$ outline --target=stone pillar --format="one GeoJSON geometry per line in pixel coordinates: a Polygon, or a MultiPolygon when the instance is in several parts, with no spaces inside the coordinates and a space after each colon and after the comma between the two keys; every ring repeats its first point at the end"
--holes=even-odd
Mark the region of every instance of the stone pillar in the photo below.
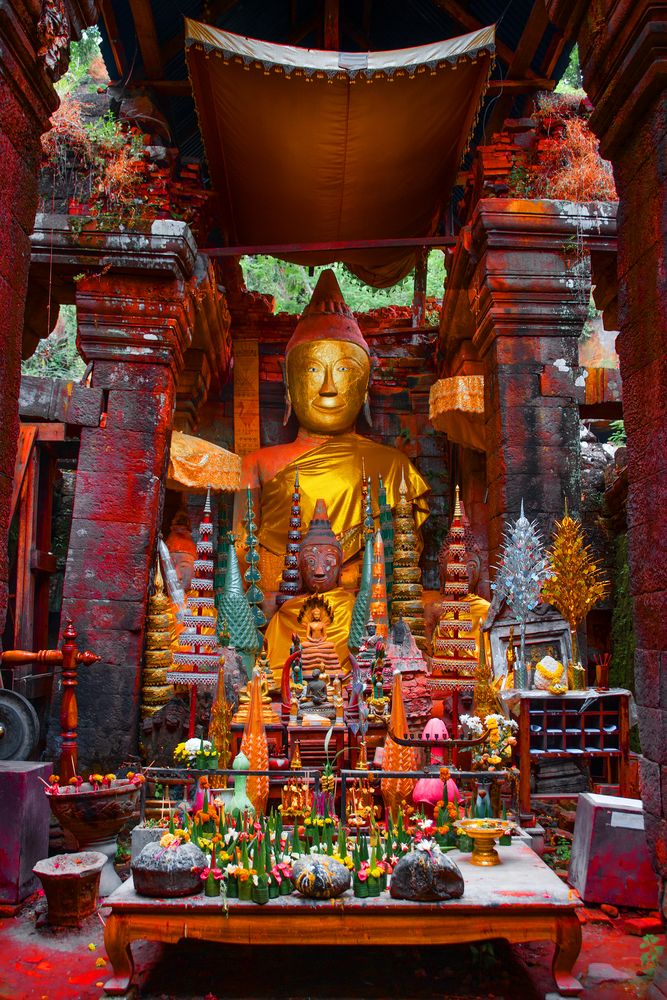
{"type": "Polygon", "coordinates": [[[70,26],[77,30],[94,20],[94,5],[85,1],[77,5],[76,11],[49,11],[50,21],[44,16],[42,4],[33,0],[10,0],[2,4],[0,15],[0,314],[2,318],[2,348],[0,352],[0,549],[0,635],[4,628],[7,605],[7,537],[18,430],[18,403],[23,322],[30,257],[29,240],[37,209],[41,134],[49,128],[49,118],[59,103],[52,84],[67,67],[70,26]]]}
{"type": "Polygon", "coordinates": [[[588,308],[590,281],[587,257],[571,260],[566,249],[581,222],[577,206],[561,202],[482,200],[477,204],[471,222],[472,255],[475,265],[468,296],[475,325],[473,343],[483,364],[487,461],[489,558],[492,567],[496,562],[506,519],[518,517],[522,498],[527,516],[538,521],[545,541],[549,538],[554,520],[562,515],[565,498],[571,511],[578,511],[580,499],[578,399],[583,396],[584,380],[578,366],[578,340],[588,308]]]}
{"type": "Polygon", "coordinates": [[[105,412],[101,427],[82,429],[64,593],[62,620],[69,616],[75,619],[81,647],[95,650],[102,662],[79,670],[79,758],[84,767],[108,768],[136,752],[140,679],[148,583],[156,552],[156,536],[160,523],[177,380],[190,339],[194,311],[192,298],[194,249],[187,227],[181,223],[163,222],[153,226],[169,230],[165,245],[151,249],[151,238],[135,237],[149,244],[142,250],[143,269],[124,272],[122,254],[108,272],[88,275],[76,284],[80,348],[85,359],[94,363],[92,384],[105,392],[105,412]]]}
{"type": "MultiPolygon", "coordinates": [[[[642,795],[648,844],[660,882],[660,902],[663,918],[667,920],[667,518],[667,265],[665,242],[667,215],[667,27],[663,4],[644,0],[604,0],[592,7],[583,0],[546,0],[549,17],[573,40],[578,40],[584,86],[595,108],[590,124],[600,139],[600,154],[612,161],[618,194],[618,345],[628,454],[628,539],[636,641],[635,680],[643,758],[641,763],[642,795]]],[[[667,998],[667,956],[663,958],[648,995],[667,998]]]]}

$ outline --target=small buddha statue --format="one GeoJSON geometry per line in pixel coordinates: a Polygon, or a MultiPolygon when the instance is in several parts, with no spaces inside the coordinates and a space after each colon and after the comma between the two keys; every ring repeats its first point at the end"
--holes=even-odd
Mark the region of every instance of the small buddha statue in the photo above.
{"type": "Polygon", "coordinates": [[[304,716],[312,716],[332,720],[336,714],[336,708],[330,696],[325,674],[319,668],[315,666],[298,703],[298,715],[305,724],[304,716]]]}
{"type": "Polygon", "coordinates": [[[340,587],[340,576],[343,559],[343,547],[332,530],[325,501],[318,500],[308,530],[302,540],[298,560],[304,593],[287,601],[277,609],[266,630],[269,659],[274,676],[278,679],[294,645],[293,636],[303,636],[300,665],[304,679],[308,678],[313,668],[323,662],[325,670],[335,674],[342,668],[346,672],[349,668],[349,652],[347,644],[355,598],[353,593],[340,587]]]}
{"type": "Polygon", "coordinates": [[[333,531],[342,541],[342,562],[354,561],[364,544],[362,499],[359,487],[362,462],[374,482],[381,476],[387,495],[387,505],[393,510],[398,502],[402,470],[405,466],[408,501],[414,501],[418,526],[428,517],[428,508],[424,497],[428,490],[427,483],[399,449],[377,443],[355,432],[356,420],[367,402],[371,369],[371,351],[352,312],[345,303],[333,270],[327,269],[321,273],[311,299],[285,349],[286,423],[293,410],[300,428],[294,442],[259,449],[243,458],[240,490],[235,508],[234,527],[236,538],[243,538],[244,489],[250,487],[257,517],[261,574],[265,593],[278,589],[290,527],[289,518],[297,464],[303,524],[312,517],[318,497],[324,500],[331,514],[333,531]]]}
{"type": "Polygon", "coordinates": [[[313,616],[308,624],[306,632],[307,641],[311,643],[319,643],[326,639],[326,627],[322,619],[322,612],[320,607],[316,607],[313,612],[313,616]]]}
{"type": "Polygon", "coordinates": [[[312,675],[306,686],[304,698],[305,702],[309,702],[316,708],[326,704],[328,700],[327,686],[325,681],[321,679],[321,672],[319,668],[314,668],[312,675]]]}

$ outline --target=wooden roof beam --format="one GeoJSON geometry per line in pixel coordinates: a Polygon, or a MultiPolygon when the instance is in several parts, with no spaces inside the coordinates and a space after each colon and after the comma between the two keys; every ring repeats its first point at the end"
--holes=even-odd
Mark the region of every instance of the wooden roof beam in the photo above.
{"type": "Polygon", "coordinates": [[[127,69],[124,47],[122,43],[114,10],[111,0],[98,0],[98,6],[105,28],[106,35],[111,49],[114,62],[119,78],[122,79],[127,69]]]}
{"type": "Polygon", "coordinates": [[[158,79],[164,75],[164,69],[162,55],[158,39],[150,0],[129,0],[131,10],[146,77],[158,79]]]}
{"type": "Polygon", "coordinates": [[[353,249],[382,249],[398,247],[417,247],[443,250],[456,244],[456,239],[452,236],[440,235],[442,236],[429,236],[350,240],[280,244],[200,247],[200,252],[211,257],[237,257],[249,255],[263,255],[280,257],[285,254],[335,252],[353,249]]]}
{"type": "MultiPolygon", "coordinates": [[[[470,32],[476,31],[486,26],[467,10],[459,0],[433,0],[434,4],[455,20],[461,26],[470,32]]],[[[514,58],[515,52],[506,44],[496,37],[495,47],[498,56],[509,66],[514,58]]],[[[537,75],[531,70],[527,70],[525,76],[532,77],[537,75]]]]}
{"type": "Polygon", "coordinates": [[[324,49],[331,51],[340,51],[340,0],[324,0],[324,12],[323,16],[324,24],[323,28],[324,38],[324,49]]]}
{"type": "MultiPolygon", "coordinates": [[[[549,22],[544,0],[535,0],[513,57],[508,67],[507,76],[514,79],[527,76],[532,61],[549,22]]],[[[515,92],[508,88],[509,92],[502,92],[491,112],[485,131],[487,136],[491,136],[502,129],[504,121],[510,113],[515,96],[515,92]]],[[[534,90],[543,89],[542,85],[544,81],[535,80],[534,90]]]]}

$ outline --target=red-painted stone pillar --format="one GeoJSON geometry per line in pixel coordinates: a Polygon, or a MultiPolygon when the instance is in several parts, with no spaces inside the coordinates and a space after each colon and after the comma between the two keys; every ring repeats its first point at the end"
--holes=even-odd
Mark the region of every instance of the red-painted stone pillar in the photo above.
{"type": "Polygon", "coordinates": [[[574,257],[567,247],[575,245],[573,236],[589,227],[592,206],[574,206],[569,203],[489,199],[478,202],[471,220],[471,255],[475,265],[468,292],[474,323],[473,343],[483,364],[485,387],[489,555],[491,565],[495,565],[506,519],[518,517],[523,499],[527,517],[537,520],[547,541],[555,519],[561,516],[566,498],[571,511],[578,510],[580,498],[578,401],[584,390],[583,374],[578,367],[578,340],[586,314],[591,289],[587,252],[574,257]]]}
{"type": "MultiPolygon", "coordinates": [[[[664,3],[646,0],[602,0],[593,6],[583,0],[546,0],[550,18],[573,40],[578,40],[584,86],[595,108],[590,124],[600,139],[600,154],[612,161],[618,194],[618,349],[622,382],[624,420],[628,439],[628,536],[636,645],[635,678],[642,752],[642,795],[648,844],[660,882],[660,900],[663,916],[667,921],[667,259],[665,244],[667,217],[667,29],[664,3]]],[[[667,955],[656,973],[649,997],[667,997],[667,955]]]]}
{"type": "Polygon", "coordinates": [[[191,293],[195,249],[186,226],[165,221],[154,225],[171,228],[168,245],[151,248],[150,237],[142,255],[144,270],[124,271],[122,254],[108,272],[78,281],[76,295],[81,352],[87,361],[94,361],[93,385],[104,390],[107,405],[102,427],[82,429],[73,516],[64,588],[63,621],[69,614],[76,622],[82,648],[92,648],[102,661],[79,672],[79,754],[83,767],[109,767],[136,751],[140,678],[147,590],[160,521],[177,380],[190,339],[194,312],[191,293]]]}
{"type": "Polygon", "coordinates": [[[94,20],[95,4],[84,1],[73,10],[49,11],[49,19],[44,14],[44,5],[34,0],[9,0],[0,6],[0,313],[2,320],[0,359],[0,548],[0,635],[4,628],[7,605],[7,538],[18,429],[18,403],[23,322],[30,256],[29,239],[37,209],[41,134],[49,128],[49,117],[59,104],[52,84],[67,67],[70,26],[77,30],[94,20]]]}

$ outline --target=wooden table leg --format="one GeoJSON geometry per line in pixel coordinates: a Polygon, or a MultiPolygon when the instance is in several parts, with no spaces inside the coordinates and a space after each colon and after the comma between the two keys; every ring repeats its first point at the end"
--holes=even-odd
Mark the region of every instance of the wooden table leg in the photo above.
{"type": "Polygon", "coordinates": [[[582,987],[578,980],[572,975],[572,970],[581,950],[582,938],[581,926],[576,914],[571,913],[556,917],[556,934],[555,947],[552,965],[552,973],[559,992],[564,996],[576,996],[582,991],[582,987]]]}
{"type": "Polygon", "coordinates": [[[134,967],[130,941],[125,922],[113,913],[107,920],[105,928],[104,941],[106,953],[112,965],[114,976],[105,983],[104,990],[107,995],[123,995],[127,993],[133,976],[134,967]]]}

